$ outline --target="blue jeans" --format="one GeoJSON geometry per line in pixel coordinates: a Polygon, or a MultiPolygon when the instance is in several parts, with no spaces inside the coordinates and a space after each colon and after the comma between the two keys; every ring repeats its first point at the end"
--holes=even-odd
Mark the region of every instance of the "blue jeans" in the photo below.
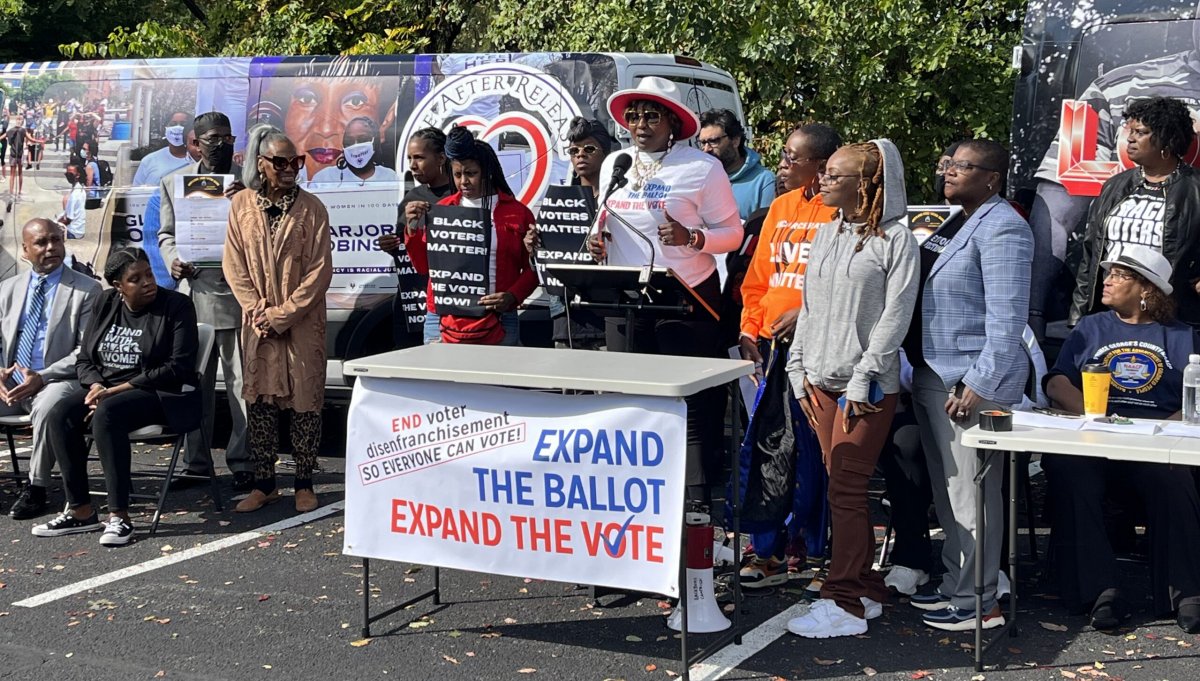
{"type": "MultiPolygon", "coordinates": [[[[501,314],[501,325],[505,332],[505,336],[499,345],[512,346],[520,346],[518,313],[514,311],[501,314]]],[[[425,317],[423,336],[423,344],[441,343],[440,316],[427,311],[425,317]]]]}

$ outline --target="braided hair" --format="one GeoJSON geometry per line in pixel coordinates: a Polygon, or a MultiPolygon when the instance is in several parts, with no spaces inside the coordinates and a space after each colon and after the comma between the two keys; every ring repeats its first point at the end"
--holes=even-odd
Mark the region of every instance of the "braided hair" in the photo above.
{"type": "MultiPolygon", "coordinates": [[[[436,153],[445,155],[445,151],[447,139],[446,133],[435,127],[427,127],[416,131],[410,136],[410,141],[419,140],[423,141],[436,153]]],[[[450,159],[446,157],[443,163],[442,167],[444,175],[448,178],[452,178],[452,173],[450,163],[450,159]]]]}
{"type": "Polygon", "coordinates": [[[860,238],[855,248],[855,252],[860,252],[869,238],[875,236],[887,239],[881,225],[885,194],[884,189],[884,163],[879,147],[871,142],[848,145],[845,149],[858,153],[862,160],[859,167],[860,180],[858,194],[857,214],[865,218],[865,225],[859,229],[860,238]]]}
{"type": "Polygon", "coordinates": [[[482,198],[490,209],[492,197],[499,192],[512,195],[513,193],[507,182],[495,152],[489,144],[475,138],[467,128],[455,125],[447,135],[445,151],[447,158],[452,161],[476,161],[481,168],[482,198]]]}
{"type": "Polygon", "coordinates": [[[112,252],[106,260],[103,272],[104,279],[112,286],[116,286],[131,266],[138,262],[145,262],[149,264],[148,254],[143,249],[135,247],[127,247],[112,252]]]}

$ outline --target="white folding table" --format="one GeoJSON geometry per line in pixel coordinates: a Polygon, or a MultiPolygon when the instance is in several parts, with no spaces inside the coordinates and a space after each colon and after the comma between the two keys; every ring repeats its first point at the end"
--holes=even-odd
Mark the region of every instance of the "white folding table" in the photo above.
{"type": "MultiPolygon", "coordinates": [[[[996,452],[1007,452],[1010,480],[1017,480],[1018,453],[1035,453],[1095,457],[1125,461],[1200,465],[1200,439],[1158,434],[1150,435],[1088,430],[1063,430],[1014,424],[1010,432],[985,431],[975,426],[962,433],[961,444],[976,448],[980,459],[980,471],[976,478],[976,537],[983,537],[985,524],[983,478],[990,468],[989,455],[996,452]]],[[[1007,625],[984,647],[982,618],[977,616],[975,632],[975,671],[983,671],[982,655],[1002,638],[1004,631],[1016,637],[1017,587],[1017,489],[1015,484],[1010,484],[1008,504],[1009,528],[1010,610],[1007,625]]],[[[983,580],[983,560],[977,557],[975,567],[976,613],[982,610],[983,580]]]]}
{"type": "MultiPolygon", "coordinates": [[[[446,344],[433,344],[404,349],[347,362],[343,371],[349,376],[557,391],[561,390],[615,393],[626,395],[683,398],[709,388],[730,384],[754,371],[749,361],[558,349],[446,344]]],[[[436,567],[434,589],[374,616],[370,615],[370,560],[363,556],[363,637],[369,636],[370,624],[431,595],[435,604],[440,603],[440,581],[436,567]]],[[[732,642],[741,644],[741,586],[735,578],[733,627],[719,640],[709,644],[710,649],[732,642]]],[[[685,670],[696,660],[689,657],[686,594],[678,600],[682,609],[681,655],[685,670]]],[[[737,484],[732,485],[733,533],[740,534],[740,490],[737,484]]],[[[739,425],[735,419],[729,452],[735,467],[740,446],[739,425]]],[[[679,587],[685,583],[686,530],[679,568],[679,587]]],[[[684,508],[680,507],[673,521],[684,525],[684,508]]]]}

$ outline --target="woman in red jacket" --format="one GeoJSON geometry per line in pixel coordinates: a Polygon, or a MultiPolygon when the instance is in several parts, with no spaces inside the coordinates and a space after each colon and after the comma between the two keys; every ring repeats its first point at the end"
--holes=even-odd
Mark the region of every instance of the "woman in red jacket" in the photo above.
{"type": "MultiPolygon", "coordinates": [[[[424,340],[427,344],[441,341],[507,345],[519,345],[517,307],[536,289],[538,283],[524,245],[525,234],[534,223],[534,217],[530,210],[513,197],[495,153],[489,144],[475,139],[466,128],[455,126],[446,137],[445,153],[451,164],[453,178],[459,191],[441,200],[438,205],[476,208],[490,216],[491,232],[489,255],[488,293],[478,300],[484,311],[482,318],[438,314],[432,281],[428,290],[424,340]]],[[[415,268],[428,277],[427,229],[417,228],[405,232],[406,248],[415,268]]]]}

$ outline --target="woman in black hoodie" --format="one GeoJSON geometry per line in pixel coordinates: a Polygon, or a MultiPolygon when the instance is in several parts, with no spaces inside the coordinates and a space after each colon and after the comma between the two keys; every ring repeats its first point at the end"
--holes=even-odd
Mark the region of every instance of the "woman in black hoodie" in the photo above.
{"type": "Polygon", "coordinates": [[[50,409],[50,444],[64,478],[68,509],[50,522],[33,527],[34,536],[59,536],[103,529],[100,545],[115,546],[128,544],[133,534],[128,512],[131,483],[131,445],[127,434],[148,425],[165,424],[176,432],[189,432],[200,426],[202,406],[196,369],[199,342],[195,310],[189,296],[157,287],[146,252],[136,247],[115,251],[107,260],[103,276],[112,287],[98,296],[84,331],[76,368],[81,386],[50,409]],[[90,500],[84,433],[89,426],[104,469],[110,518],[102,526],[90,500]]]}

